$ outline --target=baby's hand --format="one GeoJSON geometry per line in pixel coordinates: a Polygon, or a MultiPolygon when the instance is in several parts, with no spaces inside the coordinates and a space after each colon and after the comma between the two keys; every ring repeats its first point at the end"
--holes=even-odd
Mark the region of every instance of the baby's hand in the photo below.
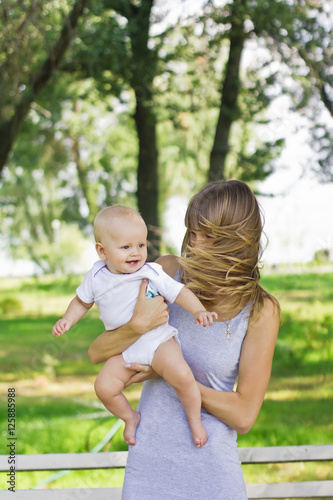
{"type": "Polygon", "coordinates": [[[194,316],[196,322],[196,326],[203,325],[205,328],[209,323],[209,326],[212,326],[213,322],[213,318],[217,319],[218,317],[217,313],[213,312],[203,311],[198,311],[194,316]]]}
{"type": "Polygon", "coordinates": [[[61,335],[69,330],[72,324],[71,322],[63,318],[61,318],[61,319],[57,321],[52,330],[52,334],[57,337],[61,335]]]}

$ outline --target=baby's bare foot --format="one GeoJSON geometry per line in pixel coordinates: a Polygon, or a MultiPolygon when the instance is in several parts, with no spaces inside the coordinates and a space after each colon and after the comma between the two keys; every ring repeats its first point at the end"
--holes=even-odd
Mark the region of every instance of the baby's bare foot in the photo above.
{"type": "Polygon", "coordinates": [[[197,448],[204,446],[207,442],[208,440],[207,433],[203,438],[193,437],[193,440],[197,448]]]}
{"type": "Polygon", "coordinates": [[[133,411],[133,418],[132,418],[126,422],[125,423],[125,427],[123,435],[125,443],[129,445],[135,445],[136,443],[135,438],[136,430],[139,424],[141,416],[139,412],[133,411]]]}
{"type": "Polygon", "coordinates": [[[200,447],[204,446],[207,442],[208,441],[208,437],[205,429],[200,419],[199,421],[190,423],[190,426],[192,434],[192,438],[194,443],[196,447],[200,447]]]}

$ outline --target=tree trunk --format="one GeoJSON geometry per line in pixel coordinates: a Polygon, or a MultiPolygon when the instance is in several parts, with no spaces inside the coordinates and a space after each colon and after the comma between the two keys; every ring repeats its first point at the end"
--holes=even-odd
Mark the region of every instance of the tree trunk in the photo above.
{"type": "Polygon", "coordinates": [[[0,175],[6,163],[16,138],[34,100],[39,92],[51,78],[58,67],[61,59],[73,36],[73,32],[86,5],[89,0],[77,0],[71,12],[65,21],[62,31],[58,40],[43,63],[32,78],[30,83],[22,95],[21,101],[17,106],[11,119],[0,124],[0,175]]]}
{"type": "Polygon", "coordinates": [[[131,85],[134,90],[136,99],[136,110],[134,116],[138,138],[139,146],[137,178],[137,192],[138,208],[148,227],[148,238],[149,244],[148,251],[149,259],[154,259],[159,255],[160,241],[158,194],[158,151],[156,137],[157,122],[154,110],[153,87],[153,80],[156,73],[156,57],[154,51],[148,48],[150,20],[151,11],[153,4],[153,0],[142,0],[140,7],[131,6],[131,15],[128,19],[132,51],[132,74],[131,85]]]}
{"type": "Polygon", "coordinates": [[[231,128],[233,123],[237,118],[239,113],[237,103],[240,85],[239,74],[241,57],[244,46],[245,36],[243,29],[243,22],[242,18],[237,11],[237,5],[239,2],[234,3],[231,21],[230,40],[229,56],[226,68],[226,72],[222,90],[220,112],[216,129],[214,142],[210,157],[210,166],[208,178],[209,182],[225,178],[225,164],[227,155],[230,149],[229,142],[231,128]]]}
{"type": "Polygon", "coordinates": [[[156,118],[152,109],[148,107],[144,103],[137,99],[135,116],[135,120],[139,142],[138,168],[137,175],[138,188],[137,190],[138,208],[148,227],[149,255],[150,258],[156,258],[159,252],[160,240],[158,205],[158,153],[156,143],[156,118]]]}

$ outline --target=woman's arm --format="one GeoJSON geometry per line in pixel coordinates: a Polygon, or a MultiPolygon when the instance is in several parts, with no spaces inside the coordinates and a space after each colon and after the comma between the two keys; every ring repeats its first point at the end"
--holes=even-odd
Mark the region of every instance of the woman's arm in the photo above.
{"type": "Polygon", "coordinates": [[[270,377],[273,357],[280,321],[280,315],[278,309],[269,299],[265,299],[264,313],[255,323],[250,320],[248,330],[243,343],[240,360],[238,384],[235,392],[218,391],[199,384],[202,398],[202,406],[209,412],[241,434],[247,433],[252,427],[258,415],[264,399],[270,377]]]}
{"type": "Polygon", "coordinates": [[[167,305],[161,296],[150,299],[146,298],[145,294],[147,286],[147,280],[144,280],[140,287],[137,303],[132,316],[129,322],[121,327],[111,331],[106,331],[97,337],[88,350],[89,357],[93,364],[97,364],[105,361],[111,357],[122,352],[139,338],[143,334],[150,330],[167,323],[169,310],[167,305]]]}

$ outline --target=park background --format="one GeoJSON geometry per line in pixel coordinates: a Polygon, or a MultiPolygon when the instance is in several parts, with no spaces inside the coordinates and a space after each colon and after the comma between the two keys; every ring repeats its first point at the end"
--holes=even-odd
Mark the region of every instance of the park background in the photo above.
{"type": "MultiPolygon", "coordinates": [[[[239,437],[240,447],[333,443],[332,403],[333,395],[332,356],[333,305],[332,150],[332,2],[241,0],[207,2],[111,1],[2,1],[1,5],[0,184],[1,268],[0,272],[1,402],[1,453],[6,453],[8,387],[16,387],[18,453],[46,453],[125,449],[120,428],[109,442],[114,423],[95,396],[92,384],[100,368],[89,363],[86,349],[102,328],[95,308],[67,335],[55,340],[50,334],[52,326],[64,310],[83,274],[95,259],[91,223],[97,211],[109,203],[126,203],[139,208],[150,227],[151,257],[168,252],[178,253],[184,229],[183,218],[188,198],[209,180],[237,178],[251,184],[264,210],[268,245],[264,255],[263,285],[282,302],[283,320],[275,354],[271,382],[258,420],[249,434],[239,437]]],[[[55,476],[45,472],[18,475],[18,489],[40,485],[53,488],[121,484],[122,472],[76,472],[55,476]]],[[[245,466],[245,477],[250,482],[304,478],[332,479],[328,464],[264,465],[259,473],[245,466]]],[[[140,386],[127,390],[134,406],[140,394],[140,386]]],[[[1,488],[7,487],[2,475],[1,488]]]]}

